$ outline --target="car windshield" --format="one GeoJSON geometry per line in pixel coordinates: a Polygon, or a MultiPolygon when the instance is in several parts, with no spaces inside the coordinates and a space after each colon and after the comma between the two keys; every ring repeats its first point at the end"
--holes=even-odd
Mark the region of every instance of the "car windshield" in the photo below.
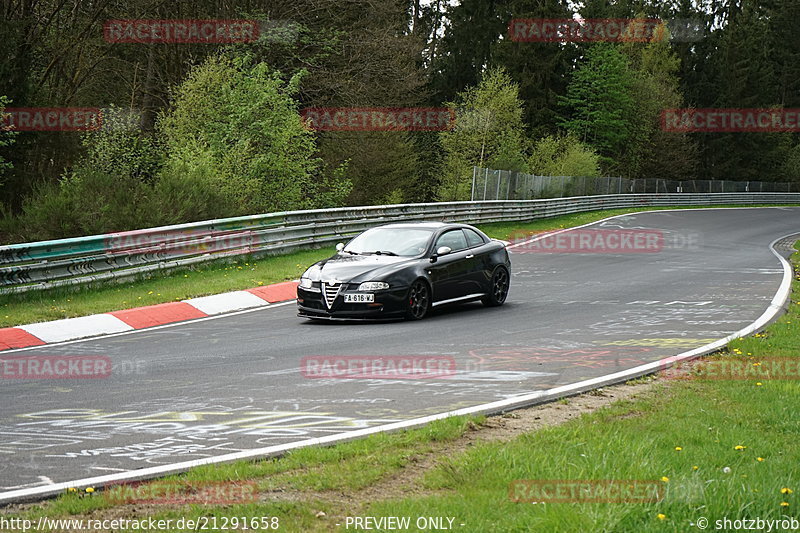
{"type": "Polygon", "coordinates": [[[410,257],[419,255],[425,251],[432,233],[431,230],[416,228],[376,228],[368,230],[356,237],[346,245],[343,251],[355,254],[372,254],[406,256],[410,257]]]}

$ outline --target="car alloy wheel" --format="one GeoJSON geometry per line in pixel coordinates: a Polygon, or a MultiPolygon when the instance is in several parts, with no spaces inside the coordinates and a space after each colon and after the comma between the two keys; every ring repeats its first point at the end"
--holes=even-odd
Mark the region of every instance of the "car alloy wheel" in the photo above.
{"type": "Polygon", "coordinates": [[[510,278],[508,271],[505,267],[498,267],[492,276],[490,294],[481,301],[488,306],[501,306],[505,301],[509,290],[510,278]]]}
{"type": "Polygon", "coordinates": [[[408,298],[408,303],[407,318],[414,320],[419,320],[425,317],[430,306],[430,292],[426,283],[421,280],[417,280],[412,285],[409,291],[408,298]]]}

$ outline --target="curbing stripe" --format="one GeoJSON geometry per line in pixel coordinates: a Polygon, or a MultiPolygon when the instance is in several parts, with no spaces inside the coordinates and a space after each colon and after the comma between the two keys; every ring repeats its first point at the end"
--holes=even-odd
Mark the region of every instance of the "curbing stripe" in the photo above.
{"type": "Polygon", "coordinates": [[[183,321],[207,316],[207,314],[187,303],[181,302],[171,302],[169,303],[159,304],[107,313],[123,321],[134,329],[141,329],[154,326],[183,321]]]}
{"type": "Polygon", "coordinates": [[[132,330],[133,328],[118,318],[109,314],[97,314],[87,316],[19,326],[22,329],[48,344],[62,341],[132,330]]]}
{"type": "Polygon", "coordinates": [[[179,302],[171,302],[80,317],[18,326],[10,328],[0,328],[0,352],[7,350],[39,346],[60,342],[159,326],[190,320],[206,318],[210,316],[267,306],[272,303],[278,303],[295,299],[298,282],[290,281],[255,288],[190,299],[179,302]]]}
{"type": "Polygon", "coordinates": [[[44,345],[46,343],[40,339],[24,330],[19,328],[2,328],[0,331],[0,351],[10,349],[44,345]]]}
{"type": "Polygon", "coordinates": [[[182,301],[198,309],[207,315],[212,315],[235,311],[255,307],[264,306],[267,302],[253,294],[247,291],[235,291],[203,297],[195,298],[182,301]]]}
{"type": "Polygon", "coordinates": [[[246,290],[270,303],[274,303],[288,300],[292,300],[296,298],[298,282],[290,281],[246,290]]]}

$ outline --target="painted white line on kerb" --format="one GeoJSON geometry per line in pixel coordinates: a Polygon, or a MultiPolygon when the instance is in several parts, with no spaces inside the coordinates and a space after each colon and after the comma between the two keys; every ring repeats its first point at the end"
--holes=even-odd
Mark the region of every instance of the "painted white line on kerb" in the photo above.
{"type": "Polygon", "coordinates": [[[214,295],[183,300],[183,302],[188,304],[208,315],[213,315],[257,307],[263,307],[267,301],[247,291],[233,291],[214,295]]]}
{"type": "MultiPolygon", "coordinates": [[[[778,241],[798,233],[793,232],[774,240],[769,246],[772,253],[776,256],[783,266],[783,277],[779,289],[762,315],[748,326],[722,339],[680,354],[618,372],[538,392],[489,403],[395,423],[284,444],[254,449],[213,457],[129,471],[122,473],[86,478],[39,487],[0,493],[0,504],[39,499],[59,494],[72,487],[97,487],[110,483],[148,479],[183,472],[199,466],[275,456],[298,448],[315,445],[326,445],[343,442],[378,433],[418,427],[434,421],[454,416],[500,413],[529,406],[624,381],[663,370],[681,361],[692,359],[719,349],[734,339],[746,336],[758,331],[773,319],[782,311],[791,291],[792,265],[773,248],[778,241]]],[[[609,219],[604,219],[580,227],[602,222],[609,219]]],[[[207,317],[199,321],[219,317],[207,317]]]]}
{"type": "Polygon", "coordinates": [[[81,338],[94,337],[102,335],[123,332],[135,329],[118,318],[110,314],[97,314],[86,316],[18,326],[17,327],[49,344],[81,338]]]}

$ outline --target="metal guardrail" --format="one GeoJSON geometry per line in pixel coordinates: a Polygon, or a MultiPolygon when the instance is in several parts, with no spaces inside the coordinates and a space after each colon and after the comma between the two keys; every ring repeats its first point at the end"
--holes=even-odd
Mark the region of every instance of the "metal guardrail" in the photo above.
{"type": "Polygon", "coordinates": [[[435,203],[393,205],[282,212],[67,239],[0,246],[0,294],[136,277],[156,271],[191,265],[227,257],[281,253],[304,247],[337,241],[378,224],[401,220],[426,220],[466,222],[476,224],[495,222],[526,221],[588,211],[629,207],[776,204],[800,204],[800,193],[731,193],[709,194],[672,193],[668,194],[624,194],[533,200],[435,203]]]}

